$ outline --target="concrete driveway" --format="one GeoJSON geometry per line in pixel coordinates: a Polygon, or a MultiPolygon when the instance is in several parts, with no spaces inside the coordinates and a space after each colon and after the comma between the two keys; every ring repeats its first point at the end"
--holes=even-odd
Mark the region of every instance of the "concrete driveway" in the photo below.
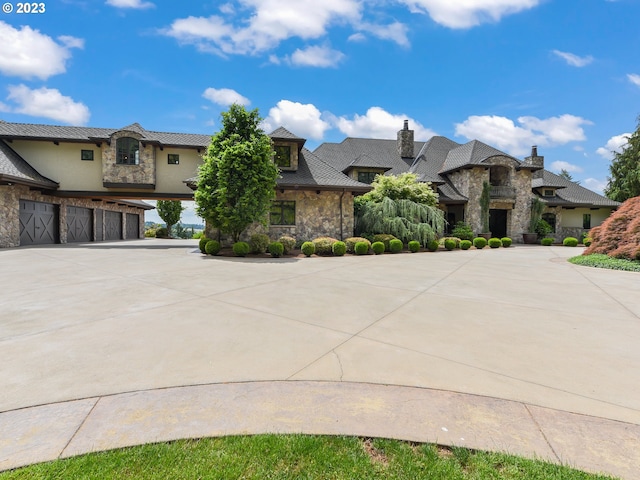
{"type": "MultiPolygon", "coordinates": [[[[564,259],[582,252],[581,248],[520,246],[497,249],[337,258],[255,259],[205,257],[197,253],[197,241],[147,239],[133,242],[57,246],[0,250],[0,411],[8,415],[25,408],[172,387],[251,382],[288,381],[281,388],[324,385],[398,386],[458,393],[617,421],[630,436],[631,448],[640,444],[640,274],[573,266],[564,259]]],[[[627,461],[640,463],[640,454],[627,461]]],[[[0,436],[0,468],[3,441],[0,436]]],[[[627,470],[608,470],[623,475],[627,470]]]]}

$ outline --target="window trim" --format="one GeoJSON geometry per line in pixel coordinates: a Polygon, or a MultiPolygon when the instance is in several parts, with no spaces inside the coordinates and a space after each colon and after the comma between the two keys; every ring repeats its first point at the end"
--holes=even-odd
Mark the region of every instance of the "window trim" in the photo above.
{"type": "Polygon", "coordinates": [[[179,165],[179,154],[167,154],[167,161],[169,165],[179,165]],[[172,158],[173,156],[173,160],[172,158]]]}
{"type": "Polygon", "coordinates": [[[116,165],[139,165],[140,147],[140,141],[133,137],[121,137],[116,140],[115,152],[116,154],[116,165]],[[119,144],[124,142],[127,141],[127,146],[126,151],[119,149],[119,144]],[[133,141],[137,145],[137,149],[133,150],[133,141]],[[133,159],[129,158],[132,154],[133,152],[133,159]],[[123,160],[125,154],[127,158],[123,160]]]}
{"type": "Polygon", "coordinates": [[[296,226],[296,202],[292,200],[274,200],[271,205],[269,215],[269,222],[271,226],[296,226]],[[293,219],[292,223],[285,223],[284,221],[286,217],[285,212],[286,207],[292,208],[293,212],[293,219]],[[281,222],[279,223],[274,223],[272,219],[274,214],[274,210],[277,210],[277,215],[279,215],[281,222]]]}
{"type": "Polygon", "coordinates": [[[81,152],[81,160],[84,161],[94,161],[94,150],[82,149],[81,152]]]}
{"type": "Polygon", "coordinates": [[[543,189],[543,197],[554,197],[555,195],[555,190],[553,189],[543,189]]]}

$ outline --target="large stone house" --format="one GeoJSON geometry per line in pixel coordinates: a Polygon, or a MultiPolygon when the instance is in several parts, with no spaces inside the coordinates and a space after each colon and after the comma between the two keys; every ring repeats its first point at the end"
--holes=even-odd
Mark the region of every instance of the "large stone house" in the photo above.
{"type": "Polygon", "coordinates": [[[530,156],[521,160],[476,140],[461,144],[440,136],[435,136],[425,142],[414,141],[414,133],[405,121],[404,128],[399,131],[395,140],[348,138],[339,143],[324,143],[314,151],[315,155],[338,170],[363,183],[371,183],[377,174],[415,173],[420,181],[430,182],[439,193],[440,207],[445,211],[449,229],[458,221],[468,222],[476,234],[482,232],[480,198],[484,181],[490,184],[490,232],[497,237],[509,236],[519,243],[529,228],[531,200],[537,196],[547,204],[543,217],[553,228],[553,235],[558,241],[567,236],[580,237],[582,233],[602,223],[620,204],[544,169],[544,157],[539,155],[535,146],[530,156]]]}

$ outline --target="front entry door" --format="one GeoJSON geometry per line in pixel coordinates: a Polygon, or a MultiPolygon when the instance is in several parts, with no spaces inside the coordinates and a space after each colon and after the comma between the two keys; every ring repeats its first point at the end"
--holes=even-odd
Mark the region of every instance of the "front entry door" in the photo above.
{"type": "Polygon", "coordinates": [[[507,217],[508,211],[499,209],[490,209],[490,229],[492,236],[498,238],[502,238],[507,236],[507,217]]]}

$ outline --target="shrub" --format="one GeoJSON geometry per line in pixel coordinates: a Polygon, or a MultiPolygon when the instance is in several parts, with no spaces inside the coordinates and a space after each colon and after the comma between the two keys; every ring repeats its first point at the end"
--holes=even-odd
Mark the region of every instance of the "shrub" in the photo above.
{"type": "Polygon", "coordinates": [[[307,241],[302,244],[301,247],[302,252],[305,256],[309,257],[313,254],[315,253],[315,247],[314,243],[307,241]]]}
{"type": "Polygon", "coordinates": [[[501,237],[502,246],[506,248],[506,247],[510,247],[512,244],[512,239],[508,237],[503,237],[502,239],[501,237]]]}
{"type": "Polygon", "coordinates": [[[233,252],[236,256],[243,257],[247,255],[250,251],[250,247],[248,243],[240,241],[241,242],[238,242],[234,243],[232,248],[233,252]]]}
{"type": "Polygon", "coordinates": [[[463,250],[467,250],[472,246],[472,242],[469,240],[461,240],[460,243],[460,248],[463,250]]]}
{"type": "Polygon", "coordinates": [[[566,237],[565,239],[564,237],[563,244],[565,246],[571,247],[575,247],[577,246],[579,242],[578,242],[577,238],[573,237],[566,237]]]}
{"type": "Polygon", "coordinates": [[[205,250],[206,243],[211,239],[205,238],[207,237],[203,237],[199,240],[199,244],[198,245],[201,252],[202,253],[206,253],[205,250]]]}
{"type": "Polygon", "coordinates": [[[411,253],[415,253],[419,251],[420,249],[420,244],[418,241],[414,240],[413,240],[408,243],[408,246],[409,250],[411,253]]]}
{"type": "Polygon", "coordinates": [[[444,246],[446,250],[450,251],[456,248],[457,243],[454,239],[448,238],[447,237],[444,241],[444,246]]]}
{"type": "Polygon", "coordinates": [[[380,242],[374,242],[371,247],[374,253],[374,254],[378,255],[384,253],[385,249],[384,243],[380,242]]]}
{"type": "Polygon", "coordinates": [[[145,229],[144,236],[147,238],[152,238],[156,237],[156,229],[154,228],[150,228],[146,230],[145,229]]]}
{"type": "Polygon", "coordinates": [[[318,255],[332,255],[332,247],[334,243],[338,241],[337,239],[330,237],[319,237],[311,241],[315,247],[315,253],[318,255]]]}
{"type": "Polygon", "coordinates": [[[427,245],[427,249],[431,252],[435,252],[439,247],[439,242],[436,240],[431,240],[433,241],[429,241],[427,245]]]}
{"type": "Polygon", "coordinates": [[[257,254],[261,254],[266,252],[271,242],[269,237],[265,234],[255,234],[250,237],[249,244],[251,253],[257,254]]]}
{"type": "Polygon", "coordinates": [[[366,241],[367,242],[364,241],[360,242],[355,243],[354,252],[357,255],[364,255],[368,253],[370,248],[370,242],[366,241]]]}
{"type": "Polygon", "coordinates": [[[553,232],[553,229],[549,223],[544,220],[540,219],[537,223],[536,225],[535,232],[539,235],[543,237],[553,232]]]}
{"type": "Polygon", "coordinates": [[[502,246],[502,243],[500,239],[498,238],[490,238],[488,242],[489,247],[492,248],[498,248],[502,246]]]}
{"type": "Polygon", "coordinates": [[[204,232],[202,231],[198,231],[194,233],[193,233],[191,238],[194,239],[200,239],[204,237],[204,232]]]}
{"type": "Polygon", "coordinates": [[[209,255],[216,255],[220,252],[221,246],[219,242],[215,240],[208,240],[205,245],[205,253],[209,255]]]}
{"type": "Polygon", "coordinates": [[[346,248],[347,253],[355,253],[355,245],[360,242],[365,242],[367,245],[367,252],[371,245],[371,242],[367,239],[363,237],[350,237],[345,240],[346,248]]]}
{"type": "Polygon", "coordinates": [[[284,246],[281,242],[275,241],[277,242],[271,242],[268,246],[268,250],[272,257],[277,258],[284,254],[284,246]]]}
{"type": "Polygon", "coordinates": [[[554,242],[554,238],[547,237],[542,239],[541,239],[540,243],[544,246],[551,246],[554,242]]]}
{"type": "Polygon", "coordinates": [[[583,244],[587,247],[589,247],[592,243],[592,239],[589,237],[585,237],[583,241],[583,244]]]}
{"type": "Polygon", "coordinates": [[[156,238],[169,238],[169,233],[166,227],[161,227],[156,230],[156,238]]]}
{"type": "Polygon", "coordinates": [[[487,241],[485,238],[481,237],[477,237],[473,239],[473,244],[477,249],[481,249],[485,247],[487,245],[487,241]]]}
{"type": "Polygon", "coordinates": [[[395,239],[390,240],[389,245],[389,249],[391,253],[398,253],[402,251],[404,247],[404,245],[402,241],[394,238],[395,239]]]}
{"type": "Polygon", "coordinates": [[[340,241],[336,241],[332,246],[332,252],[334,256],[343,256],[346,252],[346,245],[344,242],[340,241]]]}
{"type": "Polygon", "coordinates": [[[294,250],[296,246],[296,239],[290,236],[282,236],[276,241],[283,244],[284,250],[284,254],[287,254],[294,250]]]}
{"type": "Polygon", "coordinates": [[[390,241],[396,239],[396,237],[392,235],[388,234],[375,234],[373,238],[373,242],[381,242],[383,243],[385,247],[385,251],[390,251],[390,241]]]}
{"type": "Polygon", "coordinates": [[[458,221],[450,234],[454,237],[456,237],[462,240],[467,240],[471,241],[474,237],[473,231],[470,226],[470,225],[462,221],[458,221]]]}

